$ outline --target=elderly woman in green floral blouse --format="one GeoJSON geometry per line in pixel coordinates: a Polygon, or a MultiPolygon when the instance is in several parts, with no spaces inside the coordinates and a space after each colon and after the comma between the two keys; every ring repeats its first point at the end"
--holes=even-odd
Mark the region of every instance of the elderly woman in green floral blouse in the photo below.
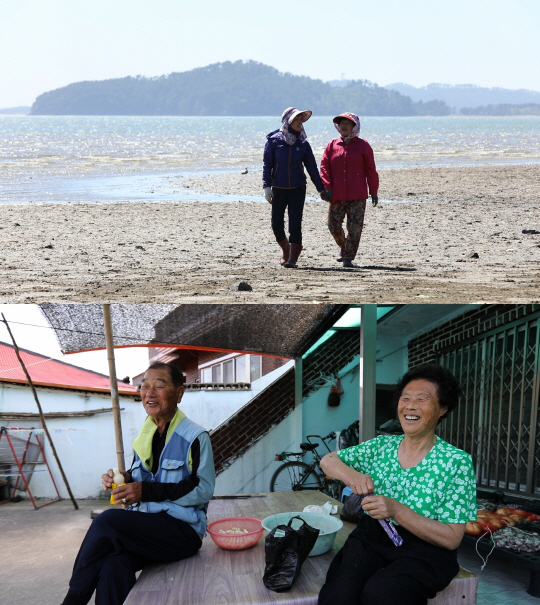
{"type": "Polygon", "coordinates": [[[435,433],[436,425],[456,407],[461,391],[459,383],[449,371],[437,365],[422,365],[407,372],[396,387],[397,414],[405,435],[380,436],[358,445],[324,457],[320,465],[329,476],[342,480],[356,494],[365,495],[361,505],[365,513],[331,564],[319,598],[319,604],[352,603],[406,605],[422,605],[448,585],[459,570],[456,550],[463,538],[466,522],[476,519],[476,494],[475,475],[470,455],[439,438],[435,433]],[[377,520],[390,519],[403,539],[402,546],[395,546],[377,520]]]}

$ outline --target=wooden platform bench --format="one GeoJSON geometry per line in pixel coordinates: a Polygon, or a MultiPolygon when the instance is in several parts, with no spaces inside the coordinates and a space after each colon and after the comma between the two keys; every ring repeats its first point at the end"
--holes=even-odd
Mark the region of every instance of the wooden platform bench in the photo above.
{"type": "MultiPolygon", "coordinates": [[[[194,556],[175,563],[151,566],[144,569],[123,605],[208,605],[228,603],[238,605],[270,605],[277,604],[300,605],[317,605],[319,592],[325,580],[329,564],[356,525],[344,522],[344,526],[338,533],[332,549],[321,555],[307,558],[299,576],[290,591],[278,593],[266,589],[262,581],[264,566],[264,535],[254,547],[241,551],[228,551],[217,547],[210,537],[206,538],[200,551],[194,556]]],[[[277,512],[301,511],[309,504],[324,504],[330,497],[318,492],[305,491],[301,492],[281,492],[262,494],[250,494],[214,499],[210,502],[208,515],[210,521],[228,517],[244,516],[262,519],[277,512]]],[[[478,577],[462,569],[458,575],[447,588],[430,601],[430,605],[475,605],[478,577]]]]}
{"type": "Polygon", "coordinates": [[[460,567],[459,572],[447,588],[437,594],[435,598],[428,600],[429,605],[476,605],[478,584],[479,579],[477,575],[465,569],[460,567]]]}

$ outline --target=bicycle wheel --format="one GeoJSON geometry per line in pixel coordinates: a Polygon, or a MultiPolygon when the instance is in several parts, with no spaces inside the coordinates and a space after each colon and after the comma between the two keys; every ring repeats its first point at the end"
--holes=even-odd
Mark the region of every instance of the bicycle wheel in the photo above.
{"type": "Polygon", "coordinates": [[[270,487],[270,492],[289,491],[312,490],[318,490],[321,488],[319,477],[309,465],[303,462],[290,461],[279,467],[271,478],[270,487]]]}

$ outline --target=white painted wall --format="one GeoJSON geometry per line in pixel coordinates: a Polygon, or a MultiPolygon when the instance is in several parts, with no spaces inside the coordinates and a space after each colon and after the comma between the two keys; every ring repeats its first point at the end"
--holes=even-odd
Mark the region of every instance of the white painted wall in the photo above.
{"type": "MultiPolygon", "coordinates": [[[[112,411],[87,417],[48,419],[47,424],[61,463],[75,498],[97,498],[105,495],[101,487],[101,475],[109,468],[116,466],[116,446],[112,411]]],[[[81,411],[111,407],[110,395],[83,393],[72,391],[37,388],[39,400],[44,412],[56,412],[81,411]]],[[[133,455],[132,443],[146,417],[142,403],[131,398],[120,396],[121,418],[126,465],[129,469],[133,455]]],[[[0,412],[37,412],[37,407],[30,389],[22,386],[1,384],[0,389],[0,412]]],[[[45,472],[35,472],[31,480],[30,489],[35,497],[52,498],[56,496],[49,474],[45,472]]],[[[51,468],[54,479],[62,497],[69,497],[49,444],[45,438],[45,454],[51,468]]],[[[27,428],[40,426],[38,418],[31,420],[1,420],[2,426],[27,428]]]]}
{"type": "Polygon", "coordinates": [[[247,391],[186,391],[179,406],[188,417],[208,430],[213,429],[221,424],[262,391],[269,385],[294,366],[294,361],[291,361],[251,383],[251,390],[247,391]]]}
{"type": "MultiPolygon", "coordinates": [[[[96,498],[106,496],[101,488],[101,475],[109,468],[116,466],[116,452],[113,417],[112,413],[105,413],[88,417],[49,419],[47,424],[72,491],[76,498],[96,498]]],[[[186,392],[180,405],[183,413],[209,430],[220,424],[294,365],[292,361],[253,382],[251,391],[186,392]]],[[[109,395],[83,393],[38,388],[38,396],[44,412],[79,411],[112,407],[109,395]]],[[[121,416],[126,467],[131,465],[133,450],[131,445],[146,417],[142,403],[126,397],[120,397],[121,416]]],[[[30,389],[20,386],[2,384],[0,388],[0,412],[36,412],[37,408],[30,389]]],[[[30,488],[35,497],[53,498],[55,493],[48,473],[36,472],[32,478],[30,488]]],[[[55,481],[62,497],[69,498],[49,444],[45,443],[45,453],[50,464],[55,481]]],[[[27,428],[32,427],[39,428],[39,420],[2,421],[2,426],[27,428]]],[[[273,450],[267,464],[273,460],[276,452],[288,449],[293,444],[288,442],[282,444],[283,438],[279,435],[275,445],[268,446],[273,450]]],[[[255,474],[265,459],[265,453],[250,455],[248,464],[255,474]]]]}
{"type": "Polygon", "coordinates": [[[246,454],[238,459],[217,477],[215,495],[269,492],[271,477],[280,464],[275,459],[275,455],[283,451],[298,451],[297,446],[294,442],[294,411],[277,426],[250,448],[246,454]]]}

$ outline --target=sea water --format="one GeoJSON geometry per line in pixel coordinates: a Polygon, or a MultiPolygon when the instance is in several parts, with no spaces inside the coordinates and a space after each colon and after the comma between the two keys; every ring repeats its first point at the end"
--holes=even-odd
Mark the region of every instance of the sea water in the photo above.
{"type": "MultiPolygon", "coordinates": [[[[0,203],[142,200],[215,200],[218,196],[200,191],[194,192],[178,186],[178,177],[219,172],[261,171],[265,135],[280,126],[279,117],[220,117],[18,116],[2,115],[0,119],[0,203]]],[[[524,163],[540,162],[540,116],[495,117],[448,116],[444,117],[361,117],[361,134],[374,148],[377,166],[383,168],[524,163]]],[[[318,162],[328,141],[337,135],[330,117],[313,116],[306,124],[306,130],[318,162]]],[[[218,199],[239,200],[239,195],[223,196],[218,199]]]]}

